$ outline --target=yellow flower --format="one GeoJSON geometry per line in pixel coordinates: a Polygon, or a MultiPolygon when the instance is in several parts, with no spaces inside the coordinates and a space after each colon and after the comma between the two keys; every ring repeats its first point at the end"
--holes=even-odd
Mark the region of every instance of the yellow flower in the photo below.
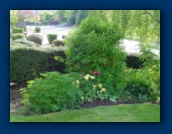
{"type": "Polygon", "coordinates": [[[86,81],[87,79],[87,82],[90,76],[90,74],[86,74],[84,77],[86,81]]]}
{"type": "Polygon", "coordinates": [[[90,76],[91,79],[95,79],[95,77],[94,76],[90,76]]]}
{"type": "Polygon", "coordinates": [[[107,89],[103,88],[102,87],[101,92],[106,92],[106,90],[107,89]]]}
{"type": "Polygon", "coordinates": [[[79,84],[79,80],[76,80],[76,84],[79,84]]]}
{"type": "Polygon", "coordinates": [[[100,89],[101,87],[102,89],[103,85],[101,83],[98,85],[100,89]]]}
{"type": "Polygon", "coordinates": [[[97,85],[93,85],[93,90],[95,90],[96,86],[97,85]]]}

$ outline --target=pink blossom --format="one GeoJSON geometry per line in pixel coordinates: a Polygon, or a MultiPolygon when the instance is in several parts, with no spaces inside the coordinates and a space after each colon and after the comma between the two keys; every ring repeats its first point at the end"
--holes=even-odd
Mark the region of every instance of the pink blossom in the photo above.
{"type": "Polygon", "coordinates": [[[101,73],[95,70],[94,72],[93,70],[93,74],[101,76],[101,73]]]}
{"type": "Polygon", "coordinates": [[[80,74],[80,77],[82,77],[82,74],[80,74]]]}
{"type": "Polygon", "coordinates": [[[97,71],[95,71],[92,73],[96,75],[97,73],[97,71]]]}

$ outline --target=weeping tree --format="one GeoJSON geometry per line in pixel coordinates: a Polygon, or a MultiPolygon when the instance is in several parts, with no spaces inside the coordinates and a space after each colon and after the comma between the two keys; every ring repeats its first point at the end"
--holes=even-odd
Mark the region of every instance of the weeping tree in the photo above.
{"type": "Polygon", "coordinates": [[[83,19],[84,20],[88,15],[88,10],[78,10],[78,12],[76,16],[76,25],[79,25],[83,19]]]}
{"type": "Polygon", "coordinates": [[[160,10],[90,10],[89,12],[89,16],[97,19],[98,20],[110,21],[118,25],[122,30],[125,35],[125,38],[133,39],[138,40],[143,43],[153,43],[156,41],[160,41],[160,10]]]}

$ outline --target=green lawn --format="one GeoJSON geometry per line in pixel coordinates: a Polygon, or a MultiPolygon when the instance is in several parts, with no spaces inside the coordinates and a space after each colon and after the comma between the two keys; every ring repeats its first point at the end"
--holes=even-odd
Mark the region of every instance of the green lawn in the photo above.
{"type": "Polygon", "coordinates": [[[124,104],[113,106],[103,106],[92,108],[88,108],[76,110],[67,110],[60,112],[45,114],[41,115],[27,116],[23,116],[11,114],[10,117],[10,122],[160,122],[160,105],[148,103],[143,103],[145,104],[124,104]]]}

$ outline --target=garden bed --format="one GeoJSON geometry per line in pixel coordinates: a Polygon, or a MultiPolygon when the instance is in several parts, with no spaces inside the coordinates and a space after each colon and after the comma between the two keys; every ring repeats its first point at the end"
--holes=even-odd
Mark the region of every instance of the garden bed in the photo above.
{"type": "MultiPolygon", "coordinates": [[[[91,108],[99,106],[109,106],[113,105],[126,104],[139,104],[143,102],[133,101],[125,101],[121,99],[117,99],[117,101],[115,102],[111,102],[107,100],[103,100],[103,101],[99,99],[97,99],[92,102],[87,102],[85,103],[80,107],[85,108],[91,108]]],[[[10,90],[10,113],[14,113],[22,108],[23,104],[21,102],[21,98],[20,91],[16,89],[14,90],[10,90]]],[[[160,104],[157,102],[149,102],[155,104],[160,104]]]]}

